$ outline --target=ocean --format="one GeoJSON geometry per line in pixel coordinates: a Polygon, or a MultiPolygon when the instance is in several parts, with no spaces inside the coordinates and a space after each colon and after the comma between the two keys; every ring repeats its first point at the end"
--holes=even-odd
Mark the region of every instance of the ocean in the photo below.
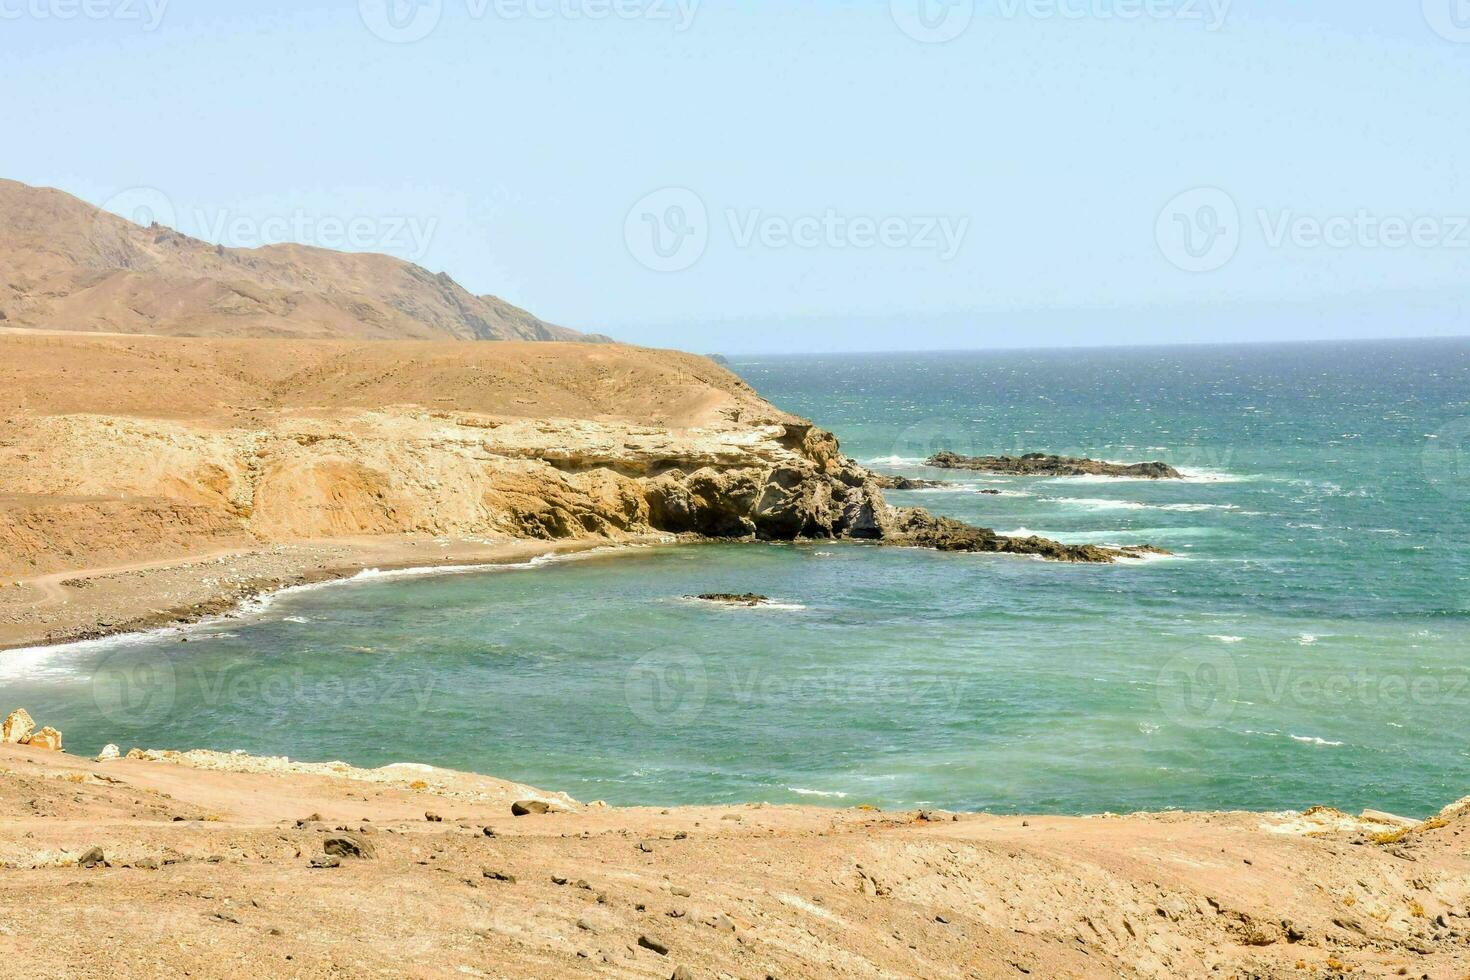
{"type": "Polygon", "coordinates": [[[68,748],[203,747],[369,766],[407,760],[482,772],[621,805],[755,801],[1072,813],[1166,809],[1382,808],[1422,817],[1470,790],[1470,341],[734,358],[731,366],[767,398],[838,433],[848,454],[882,471],[954,481],[943,490],[890,494],[890,498],[1014,534],[1033,532],[1071,542],[1160,545],[1174,556],[1103,567],[826,542],[641,548],[470,574],[362,577],[346,584],[285,592],[238,617],[172,634],[114,639],[0,661],[0,705],[20,705],[66,733],[68,748]],[[1123,461],[1163,459],[1187,473],[1186,481],[1016,478],[927,470],[922,460],[942,448],[968,454],[1050,451],[1123,461]],[[778,601],[769,608],[719,608],[682,597],[710,591],[765,593],[778,601]]]}

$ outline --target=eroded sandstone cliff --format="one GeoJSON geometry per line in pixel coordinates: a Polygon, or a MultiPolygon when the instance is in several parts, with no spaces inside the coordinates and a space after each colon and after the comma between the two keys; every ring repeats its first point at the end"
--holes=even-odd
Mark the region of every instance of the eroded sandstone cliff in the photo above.
{"type": "Polygon", "coordinates": [[[1123,552],[1014,538],[889,505],[875,476],[843,455],[832,434],[768,405],[734,376],[705,360],[666,352],[586,345],[328,344],[12,336],[0,336],[17,402],[0,427],[0,576],[22,577],[281,543],[392,535],[615,540],[654,533],[761,539],[849,538],[955,550],[1023,553],[1074,561],[1111,561],[1123,552]]]}

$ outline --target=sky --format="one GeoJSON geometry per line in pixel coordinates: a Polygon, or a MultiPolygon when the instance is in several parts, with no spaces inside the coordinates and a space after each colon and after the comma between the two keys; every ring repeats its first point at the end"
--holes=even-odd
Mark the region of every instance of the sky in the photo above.
{"type": "Polygon", "coordinates": [[[589,0],[0,0],[0,176],[63,189],[128,217],[155,217],[203,239],[243,248],[281,240],[395,254],[563,324],[639,343],[729,354],[1470,335],[1465,299],[1470,275],[1470,0],[589,0]]]}

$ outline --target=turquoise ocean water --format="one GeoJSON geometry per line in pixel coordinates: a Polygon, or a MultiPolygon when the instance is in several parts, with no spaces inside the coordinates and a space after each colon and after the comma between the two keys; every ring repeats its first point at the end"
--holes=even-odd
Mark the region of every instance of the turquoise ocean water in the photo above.
{"type": "Polygon", "coordinates": [[[177,634],[89,643],[55,652],[0,655],[0,705],[25,705],[82,751],[103,745],[196,746],[372,765],[409,760],[480,771],[620,804],[768,801],[1065,812],[1162,808],[1380,807],[1424,815],[1470,790],[1470,341],[1264,347],[745,358],[733,366],[770,400],[838,432],[848,453],[880,470],[955,481],[952,487],[891,497],[1008,532],[1026,529],[1072,542],[1155,543],[1178,557],[1106,568],[829,543],[653,548],[460,576],[380,577],[285,594],[242,617],[177,634]],[[921,460],[938,448],[970,453],[1050,450],[1118,460],[1164,459],[1190,474],[1185,482],[1008,478],[925,471],[921,460]],[[775,608],[723,610],[680,598],[703,591],[759,591],[780,600],[775,608]]]}

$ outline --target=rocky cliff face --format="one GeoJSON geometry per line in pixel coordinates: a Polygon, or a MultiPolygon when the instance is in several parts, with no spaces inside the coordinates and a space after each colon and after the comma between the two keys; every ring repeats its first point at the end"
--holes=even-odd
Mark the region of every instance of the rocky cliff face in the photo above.
{"type": "Polygon", "coordinates": [[[167,560],[263,545],[400,535],[539,540],[618,539],[655,533],[772,540],[841,538],[956,550],[1023,553],[1067,560],[1107,561],[1125,554],[1013,538],[887,504],[879,479],[844,456],[832,434],[766,404],[738,378],[699,357],[609,345],[341,343],[3,335],[0,331],[0,390],[14,399],[0,405],[0,576],[17,577],[167,560]]]}
{"type": "Polygon", "coordinates": [[[110,550],[138,557],[164,556],[193,541],[199,547],[392,534],[491,535],[544,539],[622,536],[655,532],[722,538],[882,538],[892,511],[867,473],[839,457],[832,437],[807,425],[726,423],[680,433],[612,422],[500,419],[405,410],[277,421],[255,430],[212,429],[175,421],[72,416],[13,421],[0,452],[0,493],[11,494],[0,525],[0,568],[7,574],[47,573],[110,555],[78,555],[78,550],[98,551],[114,535],[131,541],[110,550]],[[45,467],[24,448],[47,445],[45,467]]]}
{"type": "Polygon", "coordinates": [[[1093,547],[1075,548],[1040,539],[1013,539],[920,511],[891,508],[874,476],[841,455],[832,435],[805,423],[722,423],[680,432],[615,422],[507,419],[406,409],[318,418],[284,418],[253,429],[219,429],[177,421],[77,416],[46,417],[12,422],[0,455],[0,493],[10,494],[0,522],[0,574],[24,575],[246,545],[399,534],[512,537],[536,539],[619,538],[656,532],[734,539],[844,538],[950,550],[1031,554],[1068,561],[1110,561],[1125,554],[1093,547]],[[26,448],[46,445],[45,467],[26,448]]]}

